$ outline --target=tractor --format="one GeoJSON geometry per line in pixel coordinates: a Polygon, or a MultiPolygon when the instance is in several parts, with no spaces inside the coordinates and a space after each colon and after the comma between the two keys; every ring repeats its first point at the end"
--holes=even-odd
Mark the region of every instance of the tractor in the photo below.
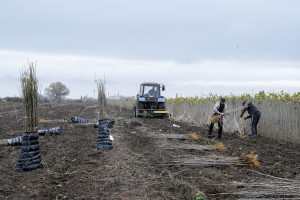
{"type": "Polygon", "coordinates": [[[136,117],[160,117],[164,118],[169,116],[165,104],[165,100],[164,96],[161,95],[161,91],[165,91],[165,86],[158,83],[152,82],[145,82],[140,85],[140,89],[138,94],[137,95],[137,99],[133,109],[135,118],[136,117]]]}

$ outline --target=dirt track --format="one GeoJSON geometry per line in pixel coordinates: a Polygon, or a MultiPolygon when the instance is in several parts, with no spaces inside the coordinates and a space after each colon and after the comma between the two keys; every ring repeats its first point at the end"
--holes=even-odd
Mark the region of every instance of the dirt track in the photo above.
{"type": "MultiPolygon", "coordinates": [[[[40,116],[47,120],[60,120],[41,123],[40,129],[58,126],[62,128],[62,135],[52,136],[48,134],[39,137],[43,168],[27,172],[15,172],[20,146],[0,146],[0,199],[122,199],[126,200],[135,199],[195,199],[204,195],[208,199],[253,199],[257,198],[274,199],[280,199],[289,198],[300,199],[300,145],[294,145],[265,138],[259,137],[255,139],[249,138],[242,138],[234,134],[224,133],[222,142],[227,149],[223,152],[210,147],[218,142],[216,139],[207,139],[207,127],[199,127],[166,119],[133,118],[131,111],[115,107],[109,108],[109,115],[115,118],[115,127],[109,131],[114,138],[112,150],[106,151],[96,149],[97,130],[91,125],[81,125],[62,122],[62,118],[70,121],[71,115],[89,119],[91,121],[96,120],[97,114],[95,109],[91,108],[85,109],[86,104],[72,102],[74,103],[57,106],[48,104],[40,105],[40,116]],[[259,167],[251,169],[242,158],[242,153],[249,154],[252,152],[258,155],[259,167]],[[200,137],[199,141],[187,137],[187,133],[194,133],[200,137]],[[173,123],[181,127],[173,127],[173,123]]],[[[7,139],[21,135],[23,128],[21,121],[17,123],[22,113],[12,111],[21,109],[19,103],[1,103],[0,112],[0,139],[7,139]]]]}

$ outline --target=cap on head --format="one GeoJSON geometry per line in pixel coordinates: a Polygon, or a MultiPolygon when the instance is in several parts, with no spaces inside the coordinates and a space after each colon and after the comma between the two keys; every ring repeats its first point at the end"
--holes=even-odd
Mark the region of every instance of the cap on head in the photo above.
{"type": "Polygon", "coordinates": [[[247,102],[245,99],[242,103],[242,105],[246,104],[247,102]]]}
{"type": "Polygon", "coordinates": [[[223,97],[219,100],[224,103],[225,103],[225,98],[223,97]]]}

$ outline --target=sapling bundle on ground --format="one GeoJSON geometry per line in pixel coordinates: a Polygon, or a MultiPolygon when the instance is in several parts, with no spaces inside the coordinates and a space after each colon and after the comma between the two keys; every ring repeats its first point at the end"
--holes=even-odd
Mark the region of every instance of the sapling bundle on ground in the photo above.
{"type": "Polygon", "coordinates": [[[33,63],[29,61],[29,69],[21,71],[21,85],[23,100],[23,104],[25,119],[24,126],[25,132],[22,137],[22,143],[21,141],[22,146],[20,152],[18,162],[16,167],[16,171],[25,171],[32,170],[43,167],[41,160],[41,155],[39,149],[39,145],[38,134],[36,130],[38,125],[39,120],[38,115],[38,80],[37,80],[35,67],[33,63]]]}

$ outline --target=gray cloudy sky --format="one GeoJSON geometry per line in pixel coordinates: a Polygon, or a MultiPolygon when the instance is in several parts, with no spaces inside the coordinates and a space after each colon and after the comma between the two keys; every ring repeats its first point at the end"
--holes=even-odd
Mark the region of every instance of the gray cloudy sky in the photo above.
{"type": "Polygon", "coordinates": [[[166,85],[165,96],[172,97],[177,93],[186,96],[204,95],[210,92],[223,95],[231,93],[236,94],[247,92],[256,92],[260,90],[296,92],[300,92],[300,1],[296,0],[174,0],[111,0],[107,1],[97,0],[68,0],[60,1],[13,0],[1,2],[0,10],[0,97],[20,95],[19,84],[20,69],[27,65],[27,60],[37,62],[37,74],[43,91],[50,83],[60,81],[67,85],[71,91],[70,98],[76,98],[87,95],[92,97],[97,84],[93,83],[95,76],[106,77],[109,94],[136,95],[140,82],[147,81],[156,81],[166,85]]]}

